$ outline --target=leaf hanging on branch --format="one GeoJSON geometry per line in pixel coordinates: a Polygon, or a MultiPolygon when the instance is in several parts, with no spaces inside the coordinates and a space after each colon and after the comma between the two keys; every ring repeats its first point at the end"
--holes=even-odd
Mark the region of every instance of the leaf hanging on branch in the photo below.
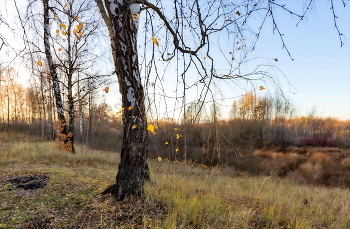
{"type": "Polygon", "coordinates": [[[158,46],[159,46],[159,44],[156,38],[154,37],[151,38],[153,43],[158,46]]]}
{"type": "Polygon", "coordinates": [[[67,27],[65,24],[61,23],[60,22],[59,26],[62,27],[65,31],[67,27]]]}

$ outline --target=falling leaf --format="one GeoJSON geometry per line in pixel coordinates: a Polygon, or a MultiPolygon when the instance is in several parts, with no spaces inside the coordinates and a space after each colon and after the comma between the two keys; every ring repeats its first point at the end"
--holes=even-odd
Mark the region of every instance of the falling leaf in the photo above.
{"type": "Polygon", "coordinates": [[[109,91],[109,87],[105,87],[104,91],[106,92],[104,93],[108,93],[109,91]]]}
{"type": "Polygon", "coordinates": [[[178,148],[176,148],[175,151],[178,152],[178,148]]]}
{"type": "Polygon", "coordinates": [[[132,129],[134,129],[138,126],[136,125],[134,125],[133,124],[132,129]]]}
{"type": "Polygon", "coordinates": [[[203,57],[204,61],[206,58],[207,57],[203,57]]]}
{"type": "Polygon", "coordinates": [[[274,61],[278,62],[278,61],[277,57],[275,60],[274,58],[274,61]]]}
{"type": "Polygon", "coordinates": [[[120,111],[116,112],[116,114],[117,114],[121,113],[124,109],[123,107],[120,111]]]}
{"type": "Polygon", "coordinates": [[[234,60],[236,58],[233,57],[230,59],[234,60]]]}
{"type": "Polygon", "coordinates": [[[150,123],[147,127],[147,131],[148,130],[154,134],[155,134],[155,129],[153,125],[151,124],[150,123]]]}
{"type": "Polygon", "coordinates": [[[40,66],[42,66],[42,62],[39,60],[38,59],[37,64],[40,66]]]}
{"type": "Polygon", "coordinates": [[[158,161],[161,161],[163,159],[160,157],[158,157],[158,161]]]}
{"type": "Polygon", "coordinates": [[[58,48],[58,51],[62,51],[62,48],[58,48]]]}
{"type": "Polygon", "coordinates": [[[241,48],[242,47],[238,47],[237,50],[240,50],[241,48]]]}
{"type": "Polygon", "coordinates": [[[61,23],[58,25],[60,26],[64,29],[66,29],[67,26],[65,24],[61,23]]]}
{"type": "Polygon", "coordinates": [[[151,86],[155,86],[155,82],[154,84],[152,81],[151,86]]]}
{"type": "Polygon", "coordinates": [[[232,52],[229,52],[230,55],[232,55],[232,52]]]}
{"type": "Polygon", "coordinates": [[[57,18],[59,16],[55,15],[54,14],[54,18],[57,18]]]}
{"type": "Polygon", "coordinates": [[[62,7],[66,7],[68,5],[66,4],[62,7]]]}
{"type": "Polygon", "coordinates": [[[170,143],[166,142],[164,143],[167,145],[170,143]]]}
{"type": "Polygon", "coordinates": [[[253,6],[257,6],[257,4],[253,4],[253,6]]]}
{"type": "Polygon", "coordinates": [[[78,17],[75,17],[76,20],[79,20],[80,17],[76,16],[78,17]]]}
{"type": "Polygon", "coordinates": [[[238,10],[236,13],[239,17],[241,14],[238,10]]]}
{"type": "Polygon", "coordinates": [[[260,90],[264,90],[265,88],[262,86],[259,87],[260,90]]]}
{"type": "Polygon", "coordinates": [[[156,38],[154,37],[151,38],[153,43],[158,46],[159,46],[159,44],[156,38]]]}
{"type": "Polygon", "coordinates": [[[133,109],[132,108],[131,106],[127,108],[129,111],[133,109]]]}

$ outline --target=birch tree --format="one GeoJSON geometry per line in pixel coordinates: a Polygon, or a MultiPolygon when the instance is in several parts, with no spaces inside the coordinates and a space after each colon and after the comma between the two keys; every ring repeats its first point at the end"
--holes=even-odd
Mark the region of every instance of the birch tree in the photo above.
{"type": "Polygon", "coordinates": [[[100,26],[101,18],[93,16],[93,1],[75,0],[64,1],[58,0],[42,0],[30,2],[27,8],[26,20],[28,21],[26,29],[35,33],[28,36],[26,42],[29,48],[26,56],[29,57],[29,66],[32,62],[32,59],[38,59],[37,64],[42,67],[38,69],[30,68],[38,75],[42,75],[42,70],[46,65],[50,70],[50,74],[55,100],[58,120],[55,124],[55,128],[58,132],[59,142],[60,146],[70,151],[75,152],[74,146],[75,132],[75,124],[76,104],[79,103],[79,110],[81,118],[80,123],[82,127],[82,102],[91,90],[95,90],[99,87],[108,82],[108,74],[106,70],[94,66],[100,64],[103,57],[103,52],[96,53],[96,44],[100,42],[100,26]],[[94,80],[94,89],[89,86],[88,80],[94,80]],[[42,59],[42,53],[45,53],[45,59],[42,59]],[[44,41],[42,44],[36,41],[44,41]],[[42,3],[41,7],[38,3],[42,3]]]}
{"type": "MultiPolygon", "coordinates": [[[[145,106],[145,86],[149,81],[150,74],[141,76],[139,65],[138,50],[138,34],[140,30],[139,25],[143,28],[145,43],[153,45],[150,52],[151,60],[147,64],[147,69],[156,68],[156,55],[162,61],[168,62],[181,59],[183,63],[182,72],[178,75],[184,86],[183,93],[189,88],[199,84],[203,86],[199,97],[206,98],[211,92],[210,85],[217,79],[233,82],[245,81],[257,87],[254,82],[259,80],[267,82],[278,87],[275,76],[270,74],[266,67],[271,69],[272,65],[261,64],[251,71],[245,72],[241,69],[241,65],[247,62],[249,52],[255,49],[262,29],[269,20],[272,24],[273,30],[280,38],[282,44],[288,54],[292,57],[285,43],[282,32],[275,15],[278,10],[286,12],[300,21],[306,18],[307,14],[315,3],[315,0],[304,1],[299,13],[293,11],[279,1],[269,0],[250,1],[246,0],[232,2],[220,0],[204,1],[195,0],[191,1],[182,0],[166,1],[157,0],[152,3],[146,0],[95,0],[109,33],[112,54],[119,85],[119,90],[122,96],[124,136],[121,152],[121,159],[115,185],[106,191],[112,192],[118,200],[122,200],[126,197],[133,194],[142,195],[142,189],[145,179],[150,178],[147,163],[147,120],[145,106]],[[186,76],[192,67],[199,75],[194,79],[186,76]],[[248,25],[257,18],[260,20],[256,29],[248,25]],[[226,62],[226,68],[220,69],[218,62],[226,62]],[[214,58],[217,52],[221,52],[221,58],[214,58]],[[140,16],[146,18],[140,25],[140,16]]],[[[337,27],[337,19],[334,13],[334,22],[339,35],[341,45],[343,45],[343,38],[337,27]]],[[[334,2],[331,0],[331,5],[334,12],[334,2]]],[[[345,6],[345,1],[341,1],[341,3],[345,6]]]]}

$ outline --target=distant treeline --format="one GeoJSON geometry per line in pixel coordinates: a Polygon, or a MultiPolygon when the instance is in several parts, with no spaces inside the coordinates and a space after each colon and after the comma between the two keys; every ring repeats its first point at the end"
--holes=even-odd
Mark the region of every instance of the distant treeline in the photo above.
{"type": "MultiPolygon", "coordinates": [[[[229,119],[225,120],[220,119],[220,110],[214,104],[210,114],[205,116],[199,109],[199,103],[194,103],[187,106],[185,116],[180,122],[172,119],[155,120],[149,124],[156,126],[155,134],[149,132],[149,156],[167,158],[171,160],[191,160],[210,165],[219,163],[228,164],[239,155],[251,153],[255,150],[268,146],[309,146],[350,148],[350,120],[342,121],[335,118],[320,118],[313,114],[306,116],[295,116],[295,110],[288,100],[280,98],[255,97],[253,93],[249,93],[233,103],[229,119]]],[[[1,89],[2,99],[0,103],[0,131],[9,131],[25,133],[35,136],[37,139],[48,140],[55,138],[55,130],[53,126],[55,118],[55,108],[52,96],[49,92],[42,93],[40,87],[27,89],[18,84],[9,84],[1,89]]],[[[105,150],[119,151],[122,140],[122,130],[121,113],[115,114],[109,105],[96,99],[96,92],[91,91],[91,95],[82,100],[80,109],[76,110],[75,134],[76,142],[86,144],[92,147],[105,150]]]]}

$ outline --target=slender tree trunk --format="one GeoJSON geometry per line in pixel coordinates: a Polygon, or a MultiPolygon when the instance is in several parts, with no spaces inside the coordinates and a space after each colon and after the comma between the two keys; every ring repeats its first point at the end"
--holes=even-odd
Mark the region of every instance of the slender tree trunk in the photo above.
{"type": "Polygon", "coordinates": [[[82,101],[80,95],[80,86],[79,71],[78,74],[78,95],[79,111],[79,133],[80,139],[79,139],[82,144],[83,141],[83,118],[82,101]]]}
{"type": "Polygon", "coordinates": [[[45,52],[49,68],[52,81],[53,88],[57,111],[57,117],[62,126],[62,129],[60,133],[62,135],[60,140],[66,143],[70,140],[66,137],[69,133],[69,129],[66,123],[66,120],[64,115],[64,111],[63,104],[60,91],[60,87],[58,78],[55,65],[54,65],[52,56],[50,48],[50,38],[49,5],[49,0],[43,0],[44,16],[44,40],[45,52]]]}
{"type": "Polygon", "coordinates": [[[43,118],[41,120],[41,125],[42,131],[41,129],[42,135],[42,139],[43,141],[46,135],[45,133],[46,119],[46,112],[44,95],[43,80],[42,71],[40,74],[40,78],[41,94],[41,100],[43,112],[43,118]]]}
{"type": "Polygon", "coordinates": [[[10,117],[10,98],[9,89],[9,85],[7,85],[7,125],[5,130],[8,131],[9,127],[10,117]]]}
{"type": "Polygon", "coordinates": [[[107,5],[109,20],[104,17],[100,4],[99,6],[101,13],[104,18],[109,31],[113,56],[119,84],[119,89],[122,96],[122,103],[124,108],[123,117],[122,115],[124,133],[123,138],[123,143],[121,151],[121,161],[118,168],[118,173],[116,177],[116,183],[112,192],[119,201],[130,195],[141,195],[143,192],[143,187],[145,179],[149,179],[149,171],[147,162],[148,146],[147,119],[145,111],[144,96],[144,91],[140,76],[137,52],[137,19],[133,21],[131,9],[135,12],[139,11],[140,5],[136,4],[130,5],[129,1],[125,0],[116,0],[111,3],[105,1],[107,5]]]}

